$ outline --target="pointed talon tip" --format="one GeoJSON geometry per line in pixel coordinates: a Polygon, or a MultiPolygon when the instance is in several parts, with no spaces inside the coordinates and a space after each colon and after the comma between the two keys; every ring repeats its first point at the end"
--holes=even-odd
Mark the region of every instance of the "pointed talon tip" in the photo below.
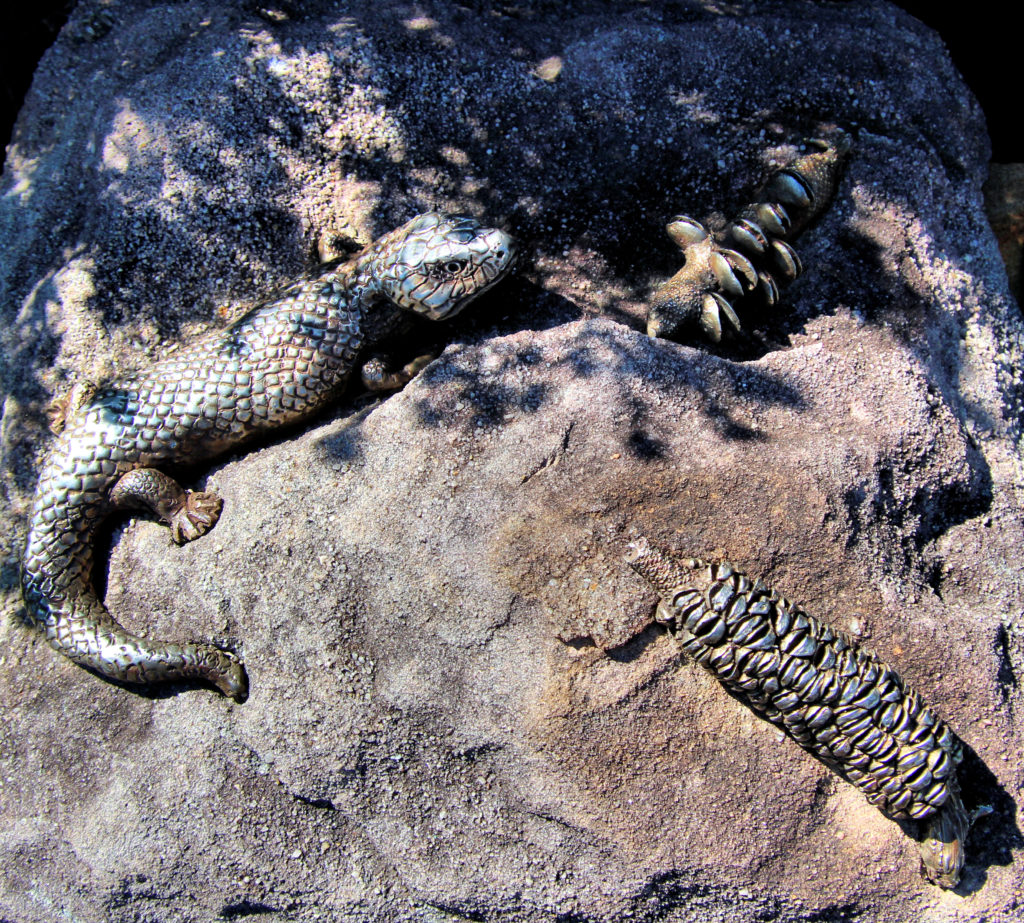
{"type": "Polygon", "coordinates": [[[699,222],[687,216],[675,216],[666,227],[667,234],[680,248],[684,250],[707,239],[709,235],[707,228],[699,222]]]}
{"type": "Polygon", "coordinates": [[[741,297],[744,293],[745,289],[733,269],[731,261],[726,257],[726,253],[734,253],[734,251],[718,251],[712,253],[710,258],[711,268],[719,284],[727,293],[736,297],[741,297]]]}
{"type": "Polygon", "coordinates": [[[737,333],[742,332],[742,326],[739,318],[732,306],[727,301],[719,307],[722,313],[726,318],[737,333]]]}
{"type": "Polygon", "coordinates": [[[781,240],[774,240],[772,244],[772,254],[777,267],[777,271],[788,281],[793,281],[802,274],[803,268],[799,256],[792,246],[781,240]]]}
{"type": "Polygon", "coordinates": [[[700,324],[705,333],[712,342],[719,343],[722,337],[722,331],[719,307],[713,295],[708,295],[704,298],[702,313],[700,319],[700,324]]]}
{"type": "Polygon", "coordinates": [[[726,249],[721,252],[730,263],[734,271],[739,273],[747,284],[745,289],[749,291],[755,287],[757,280],[757,271],[753,263],[745,255],[740,252],[735,250],[726,249]]]}

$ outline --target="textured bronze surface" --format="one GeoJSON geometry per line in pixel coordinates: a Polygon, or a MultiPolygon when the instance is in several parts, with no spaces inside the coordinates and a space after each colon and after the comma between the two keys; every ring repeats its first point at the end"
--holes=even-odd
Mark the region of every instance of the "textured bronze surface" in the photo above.
{"type": "Polygon", "coordinates": [[[782,729],[807,750],[862,791],[870,801],[890,817],[925,822],[919,846],[927,879],[946,888],[956,886],[963,863],[962,845],[971,821],[962,804],[956,770],[961,758],[961,744],[947,726],[893,670],[843,632],[829,627],[757,580],[751,580],[726,563],[709,564],[654,547],[643,539],[632,544],[626,560],[661,596],[656,616],[678,639],[684,651],[707,669],[737,698],[782,729]]]}
{"type": "Polygon", "coordinates": [[[837,133],[830,140],[812,139],[805,143],[806,151],[789,165],[772,174],[751,203],[719,233],[712,233],[700,222],[686,216],[676,216],[666,230],[684,253],[685,265],[653,295],[648,316],[648,335],[677,340],[697,330],[713,342],[721,341],[724,329],[742,330],[735,302],[750,294],[770,306],[778,300],[779,285],[793,281],[803,270],[798,256],[788,242],[822,214],[834,194],[849,142],[847,136],[837,133]]]}
{"type": "Polygon", "coordinates": [[[248,678],[236,655],[206,643],[156,643],[129,633],[113,619],[92,588],[93,546],[98,525],[114,509],[148,509],[168,523],[179,543],[200,536],[215,523],[222,502],[212,493],[186,491],[157,467],[202,461],[262,432],[308,417],[328,403],[347,379],[362,347],[390,330],[403,309],[434,319],[449,318],[508,271],[514,258],[512,240],[501,230],[482,228],[471,218],[427,213],[384,236],[353,261],[328,263],[226,327],[187,345],[137,376],[103,386],[71,401],[58,438],[40,474],[23,563],[22,584],[28,615],[54,648],[81,664],[116,680],[139,683],[200,677],[234,698],[245,698],[248,678]]]}

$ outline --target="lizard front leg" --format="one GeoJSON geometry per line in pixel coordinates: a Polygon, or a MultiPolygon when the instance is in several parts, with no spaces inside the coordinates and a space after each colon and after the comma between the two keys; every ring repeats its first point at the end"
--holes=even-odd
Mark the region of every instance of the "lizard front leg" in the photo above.
{"type": "Polygon", "coordinates": [[[417,357],[399,369],[393,370],[387,358],[382,356],[371,357],[363,366],[361,372],[361,380],[367,389],[376,391],[397,390],[403,387],[424,368],[437,357],[437,353],[427,353],[417,357]]]}

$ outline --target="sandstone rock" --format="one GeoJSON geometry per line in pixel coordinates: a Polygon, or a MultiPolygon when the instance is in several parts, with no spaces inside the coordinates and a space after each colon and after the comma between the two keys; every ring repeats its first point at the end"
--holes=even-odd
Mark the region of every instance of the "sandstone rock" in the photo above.
{"type": "Polygon", "coordinates": [[[0,916],[18,921],[367,920],[1011,920],[1019,909],[1022,615],[1021,325],[980,200],[988,152],[981,116],[934,35],[888,4],[438,3],[425,8],[389,3],[81,3],[41,67],[8,154],[2,185],[4,544],[0,754],[0,916]],[[154,522],[119,523],[112,539],[105,600],[123,622],[152,636],[230,639],[248,665],[253,695],[240,706],[198,689],[141,694],[102,682],[54,654],[18,621],[17,563],[38,462],[47,445],[44,405],[71,382],[129,369],[300,271],[319,249],[353,247],[429,206],[470,211],[518,232],[533,260],[445,333],[452,345],[402,392],[379,402],[350,393],[333,416],[192,475],[225,498],[225,515],[210,535],[178,550],[154,522]],[[962,887],[941,893],[918,877],[915,844],[836,777],[735,702],[650,625],[654,597],[620,560],[627,541],[640,532],[705,557],[723,554],[868,643],[917,687],[971,748],[961,774],[968,804],[994,807],[974,832],[962,887]],[[834,206],[797,244],[807,269],[749,347],[721,355],[644,336],[643,303],[679,260],[660,228],[674,212],[731,214],[792,142],[827,121],[852,132],[854,148],[834,206]]]}

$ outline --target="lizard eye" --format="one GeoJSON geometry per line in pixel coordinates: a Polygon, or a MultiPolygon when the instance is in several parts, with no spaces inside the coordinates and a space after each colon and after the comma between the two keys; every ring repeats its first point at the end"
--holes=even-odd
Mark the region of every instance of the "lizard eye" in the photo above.
{"type": "Polygon", "coordinates": [[[429,268],[428,273],[432,278],[444,281],[448,281],[464,272],[469,262],[467,259],[452,259],[444,262],[439,262],[434,264],[429,268]]]}

